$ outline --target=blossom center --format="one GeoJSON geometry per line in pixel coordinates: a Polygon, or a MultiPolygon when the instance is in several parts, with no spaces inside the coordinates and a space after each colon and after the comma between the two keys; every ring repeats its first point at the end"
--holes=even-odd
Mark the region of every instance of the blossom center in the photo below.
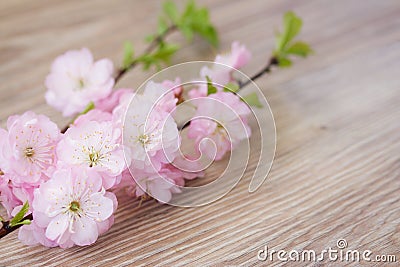
{"type": "Polygon", "coordinates": [[[139,136],[138,139],[139,142],[143,144],[141,145],[145,145],[149,143],[150,142],[150,138],[147,134],[143,134],[139,136]]]}
{"type": "Polygon", "coordinates": [[[30,158],[34,155],[34,151],[32,147],[27,147],[24,151],[24,153],[26,157],[30,158]]]}
{"type": "Polygon", "coordinates": [[[69,210],[73,212],[75,212],[79,211],[80,207],[80,203],[77,201],[72,201],[69,206],[69,210]]]}
{"type": "Polygon", "coordinates": [[[85,85],[85,82],[83,78],[81,78],[78,80],[78,84],[77,89],[80,90],[84,89],[85,85]]]}
{"type": "Polygon", "coordinates": [[[91,167],[96,166],[100,158],[100,156],[98,152],[93,152],[89,154],[89,167],[91,167]]]}

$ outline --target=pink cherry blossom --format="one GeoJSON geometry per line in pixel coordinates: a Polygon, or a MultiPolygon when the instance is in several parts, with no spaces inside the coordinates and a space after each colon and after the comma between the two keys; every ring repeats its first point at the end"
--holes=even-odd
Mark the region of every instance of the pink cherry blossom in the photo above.
{"type": "Polygon", "coordinates": [[[12,217],[20,210],[22,206],[25,202],[32,203],[33,199],[33,195],[34,189],[38,186],[31,186],[28,184],[16,185],[11,181],[16,179],[9,178],[15,175],[6,173],[0,176],[0,200],[2,204],[7,211],[8,217],[12,217]]]}
{"type": "Polygon", "coordinates": [[[6,210],[9,217],[10,217],[12,212],[14,208],[22,203],[14,194],[13,191],[13,186],[11,180],[9,179],[9,175],[5,174],[4,174],[0,176],[0,200],[2,205],[6,210]]]}
{"type": "Polygon", "coordinates": [[[107,194],[101,184],[101,180],[94,172],[90,175],[83,169],[62,169],[55,172],[49,181],[42,184],[39,188],[35,190],[34,196],[33,207],[35,211],[33,220],[41,227],[46,227],[45,235],[47,239],[54,241],[62,247],[69,247],[75,244],[80,246],[89,245],[95,242],[100,234],[109,228],[112,221],[112,215],[115,209],[115,196],[109,192],[107,194]]]}
{"type": "Polygon", "coordinates": [[[175,80],[164,80],[162,83],[163,86],[168,89],[172,89],[175,95],[175,96],[179,96],[182,93],[183,89],[182,85],[181,84],[181,79],[178,77],[176,77],[175,80]]]}
{"type": "Polygon", "coordinates": [[[8,140],[10,152],[8,161],[10,170],[17,175],[10,176],[14,184],[20,184],[24,183],[32,185],[38,185],[41,180],[45,180],[49,170],[56,161],[55,148],[60,137],[60,132],[56,124],[51,121],[45,116],[41,115],[37,115],[31,111],[29,111],[20,116],[16,115],[9,118],[7,123],[8,127],[8,140]]]}
{"type": "Polygon", "coordinates": [[[98,109],[105,112],[109,112],[111,113],[115,107],[119,104],[122,98],[126,95],[132,94],[133,93],[133,89],[117,89],[112,92],[107,98],[105,98],[98,100],[95,104],[96,109],[98,109]]]}
{"type": "Polygon", "coordinates": [[[11,152],[11,150],[8,139],[8,132],[2,128],[0,128],[0,173],[2,173],[6,172],[10,169],[9,164],[10,166],[9,160],[11,152]]]}
{"type": "MultiPolygon", "coordinates": [[[[239,69],[246,65],[250,61],[251,55],[250,51],[243,45],[238,42],[233,42],[231,48],[231,52],[227,54],[223,55],[217,55],[214,62],[219,63],[224,65],[215,64],[211,67],[205,66],[200,70],[200,75],[205,81],[208,76],[219,91],[222,91],[224,86],[230,82],[233,82],[232,71],[234,70],[226,66],[229,66],[235,69],[239,69]]],[[[200,84],[197,89],[192,89],[189,93],[189,97],[192,98],[202,97],[207,95],[207,84],[200,84]]]]}
{"type": "Polygon", "coordinates": [[[199,101],[197,106],[196,117],[206,117],[192,120],[189,126],[188,133],[188,137],[195,140],[198,150],[205,153],[207,156],[216,160],[220,160],[225,154],[227,152],[234,148],[240,141],[250,137],[251,131],[247,123],[247,117],[251,112],[247,105],[237,96],[235,94],[227,92],[218,92],[215,94],[210,95],[206,98],[203,98],[199,101]],[[208,101],[208,99],[213,99],[217,101],[208,101]],[[217,146],[215,151],[213,143],[217,146]]]}
{"type": "Polygon", "coordinates": [[[142,196],[145,194],[149,194],[160,202],[162,203],[166,203],[171,200],[173,193],[180,193],[179,187],[177,187],[175,181],[171,178],[166,175],[163,171],[155,172],[149,172],[138,170],[136,170],[132,173],[134,177],[136,182],[136,196],[142,196]]]}
{"type": "Polygon", "coordinates": [[[127,112],[124,127],[124,144],[130,152],[132,160],[131,167],[139,169],[152,168],[156,170],[160,170],[162,163],[168,163],[174,159],[180,145],[180,138],[176,123],[171,116],[156,107],[152,99],[144,95],[135,95],[130,103],[130,107],[127,112]]]}
{"type": "Polygon", "coordinates": [[[113,65],[111,61],[107,59],[102,59],[95,62],[91,53],[87,48],[69,51],[62,55],[56,58],[52,65],[50,74],[46,78],[46,86],[48,90],[45,95],[47,103],[51,106],[62,112],[64,116],[70,116],[81,112],[91,101],[96,102],[107,97],[110,93],[114,84],[113,71],[113,65]]]}
{"type": "Polygon", "coordinates": [[[123,128],[124,121],[126,112],[127,112],[129,105],[131,101],[135,95],[135,93],[131,92],[130,93],[124,94],[120,97],[119,102],[119,104],[113,109],[112,114],[112,120],[116,128],[117,127],[123,128]]]}
{"type": "Polygon", "coordinates": [[[176,106],[178,100],[175,96],[174,84],[170,81],[166,81],[162,84],[153,82],[154,81],[149,81],[146,85],[143,94],[159,108],[165,112],[170,113],[176,106]]]}
{"type": "Polygon", "coordinates": [[[73,127],[80,127],[92,121],[101,122],[113,121],[112,120],[112,114],[108,112],[103,111],[98,109],[92,109],[94,110],[90,110],[88,113],[78,116],[73,123],[73,127]]]}
{"type": "Polygon", "coordinates": [[[46,232],[46,228],[43,228],[37,225],[35,221],[31,221],[31,225],[24,225],[19,229],[18,238],[18,239],[26,245],[30,245],[31,246],[40,244],[47,247],[54,247],[58,246],[57,242],[51,240],[47,238],[45,234],[46,232]]]}
{"type": "Polygon", "coordinates": [[[64,138],[60,142],[57,148],[57,154],[60,161],[67,164],[77,165],[86,167],[89,172],[96,172],[100,174],[103,179],[103,185],[106,189],[110,188],[119,182],[120,175],[126,167],[123,151],[120,141],[121,135],[121,129],[113,127],[112,121],[96,122],[98,121],[88,121],[86,122],[69,128],[65,134],[64,138]]]}
{"type": "Polygon", "coordinates": [[[249,50],[244,46],[246,45],[242,45],[238,42],[236,41],[232,43],[231,47],[231,51],[229,54],[223,55],[217,55],[215,59],[215,62],[227,65],[232,67],[236,69],[242,68],[244,66],[249,62],[251,58],[251,54],[249,50]]]}

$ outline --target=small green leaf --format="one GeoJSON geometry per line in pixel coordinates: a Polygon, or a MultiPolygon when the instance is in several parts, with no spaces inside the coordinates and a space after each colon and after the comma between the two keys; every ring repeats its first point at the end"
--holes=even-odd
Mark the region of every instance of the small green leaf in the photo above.
{"type": "Polygon", "coordinates": [[[159,17],[158,26],[158,27],[157,31],[159,35],[161,35],[165,33],[165,32],[168,28],[168,24],[165,18],[163,17],[159,17]]]}
{"type": "Polygon", "coordinates": [[[211,45],[216,46],[218,45],[218,35],[216,30],[212,23],[210,22],[209,13],[207,8],[199,8],[195,5],[194,1],[189,1],[185,8],[185,10],[176,24],[178,28],[185,36],[189,40],[191,40],[194,33],[197,34],[209,42],[211,45]]]}
{"type": "Polygon", "coordinates": [[[31,224],[31,220],[27,219],[24,220],[13,225],[13,226],[22,225],[27,225],[31,224]]]}
{"type": "Polygon", "coordinates": [[[285,57],[278,57],[278,63],[279,67],[290,67],[292,65],[292,61],[289,58],[285,57]]]}
{"type": "Polygon", "coordinates": [[[123,67],[123,69],[128,69],[133,62],[134,58],[134,53],[133,46],[131,42],[125,42],[124,45],[123,67]]]}
{"type": "Polygon", "coordinates": [[[190,26],[183,24],[184,25],[180,25],[179,28],[181,32],[187,40],[187,41],[191,41],[193,39],[193,35],[194,35],[193,31],[190,26]]]}
{"type": "Polygon", "coordinates": [[[314,51],[310,47],[307,43],[299,41],[290,46],[286,51],[287,54],[297,55],[298,56],[305,57],[314,51]]]}
{"type": "Polygon", "coordinates": [[[152,35],[147,35],[145,38],[145,42],[149,43],[153,41],[156,37],[155,35],[151,34],[152,35]]]}
{"type": "Polygon", "coordinates": [[[143,65],[144,70],[148,70],[150,67],[154,66],[159,69],[160,68],[161,68],[162,63],[169,63],[172,56],[179,48],[180,47],[174,44],[162,43],[157,47],[157,49],[154,53],[150,54],[146,54],[136,58],[136,61],[142,63],[143,65]]]}
{"type": "Polygon", "coordinates": [[[258,95],[254,92],[242,97],[242,100],[248,104],[249,106],[253,106],[258,108],[262,108],[263,107],[259,100],[258,95]]]}
{"type": "Polygon", "coordinates": [[[231,82],[227,84],[224,87],[224,91],[227,92],[237,92],[239,89],[240,88],[238,84],[231,82]]]}
{"type": "Polygon", "coordinates": [[[95,105],[93,101],[89,102],[88,104],[85,108],[80,114],[81,115],[83,115],[89,112],[89,111],[94,109],[95,107],[95,105]]]}
{"type": "Polygon", "coordinates": [[[297,36],[301,29],[302,25],[302,20],[292,12],[290,11],[286,13],[285,13],[283,21],[284,25],[283,32],[277,35],[276,38],[276,48],[278,52],[280,52],[284,51],[287,45],[297,36]]]}
{"type": "Polygon", "coordinates": [[[12,227],[19,224],[22,220],[29,209],[29,205],[28,201],[26,201],[19,212],[10,220],[10,224],[8,224],[12,227]]]}
{"type": "Polygon", "coordinates": [[[213,85],[211,79],[207,76],[206,75],[207,82],[207,86],[208,92],[207,90],[207,95],[214,94],[217,92],[217,88],[214,86],[213,85]]]}
{"type": "Polygon", "coordinates": [[[165,13],[171,21],[175,24],[178,22],[179,18],[179,13],[177,8],[174,2],[170,1],[165,1],[163,5],[163,9],[165,13]]]}
{"type": "Polygon", "coordinates": [[[172,56],[179,48],[179,46],[172,44],[168,44],[164,43],[166,44],[161,45],[155,53],[154,51],[153,57],[153,61],[157,63],[169,63],[172,56]]]}

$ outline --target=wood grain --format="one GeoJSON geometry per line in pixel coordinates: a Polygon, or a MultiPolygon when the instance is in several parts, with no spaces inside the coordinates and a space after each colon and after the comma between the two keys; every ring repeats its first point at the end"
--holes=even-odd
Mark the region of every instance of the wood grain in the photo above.
{"type": "MultiPolygon", "coordinates": [[[[273,44],[274,29],[281,24],[281,14],[292,9],[304,19],[304,31],[300,37],[310,42],[317,53],[308,59],[296,61],[294,68],[277,71],[257,81],[269,101],[276,120],[278,142],[275,162],[267,181],[255,194],[247,193],[249,172],[236,188],[220,201],[202,208],[190,209],[162,206],[150,200],[137,209],[138,202],[122,195],[114,227],[95,244],[89,247],[64,250],[25,246],[18,242],[16,233],[10,235],[0,241],[0,266],[89,266],[212,266],[245,266],[283,264],[278,261],[262,263],[257,260],[257,252],[266,245],[273,249],[297,250],[312,249],[318,251],[335,246],[337,239],[347,239],[349,249],[372,250],[374,254],[394,254],[400,262],[400,165],[400,3],[395,0],[285,1],[245,0],[198,1],[210,8],[212,18],[221,34],[221,51],[228,50],[233,39],[245,43],[254,54],[253,61],[243,72],[251,75],[265,64],[273,44]]],[[[45,104],[43,80],[54,57],[69,49],[89,47],[98,58],[108,57],[117,63],[122,56],[121,44],[126,40],[132,40],[138,52],[144,48],[143,37],[155,30],[156,15],[161,9],[159,1],[100,0],[88,1],[29,1],[15,0],[0,2],[0,116],[3,126],[7,116],[30,109],[48,115],[62,126],[67,121],[45,104]]],[[[192,44],[186,44],[174,59],[174,63],[187,61],[212,59],[215,53],[203,41],[197,40],[192,44]]],[[[120,86],[139,86],[149,74],[136,69],[121,81],[120,86]]],[[[293,262],[288,265],[346,265],[342,262],[308,263],[293,262]]],[[[183,43],[183,38],[174,34],[170,40],[183,43]]],[[[251,139],[252,144],[257,145],[258,140],[251,139]]],[[[253,156],[250,165],[254,167],[255,161],[253,156]]]]}

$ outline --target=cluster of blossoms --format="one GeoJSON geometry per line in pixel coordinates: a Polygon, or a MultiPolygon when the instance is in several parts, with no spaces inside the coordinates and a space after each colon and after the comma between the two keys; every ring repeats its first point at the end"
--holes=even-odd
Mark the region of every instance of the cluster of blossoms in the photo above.
{"type": "MultiPolygon", "coordinates": [[[[47,103],[67,116],[76,118],[64,133],[48,117],[29,111],[21,115],[11,116],[7,122],[7,129],[0,129],[0,199],[10,218],[18,213],[24,203],[28,202],[32,221],[20,228],[18,236],[21,241],[29,245],[41,244],[45,246],[66,248],[76,245],[82,246],[91,244],[112,226],[117,205],[116,191],[121,189],[136,197],[150,195],[162,203],[168,202],[173,195],[180,192],[179,187],[184,186],[185,180],[203,176],[202,171],[186,171],[191,168],[198,170],[196,166],[187,166],[184,171],[173,164],[180,159],[183,132],[171,114],[183,98],[200,100],[196,102],[196,115],[202,118],[192,121],[188,126],[187,137],[194,141],[194,155],[202,152],[214,160],[220,160],[242,140],[249,138],[250,132],[247,121],[251,110],[235,93],[224,90],[222,86],[216,86],[216,91],[210,94],[207,90],[207,83],[201,84],[186,93],[178,78],[172,81],[167,80],[161,83],[148,82],[143,92],[139,94],[128,88],[113,90],[115,82],[113,77],[114,69],[112,62],[107,59],[94,61],[91,52],[87,49],[67,52],[55,59],[45,83],[48,90],[45,95],[47,103]],[[233,109],[237,116],[222,111],[219,102],[233,109]],[[215,151],[210,142],[202,142],[206,138],[217,146],[215,151]],[[89,106],[93,106],[87,113],[80,113],[89,106]],[[207,120],[207,115],[217,120],[207,120]],[[244,126],[245,131],[235,130],[244,126]],[[200,101],[211,98],[216,101],[200,101]]],[[[215,61],[236,68],[244,66],[250,60],[250,52],[242,45],[233,42],[230,54],[216,56],[215,61]]],[[[234,82],[231,70],[204,67],[199,74],[202,80],[222,85],[234,82]]]]}

